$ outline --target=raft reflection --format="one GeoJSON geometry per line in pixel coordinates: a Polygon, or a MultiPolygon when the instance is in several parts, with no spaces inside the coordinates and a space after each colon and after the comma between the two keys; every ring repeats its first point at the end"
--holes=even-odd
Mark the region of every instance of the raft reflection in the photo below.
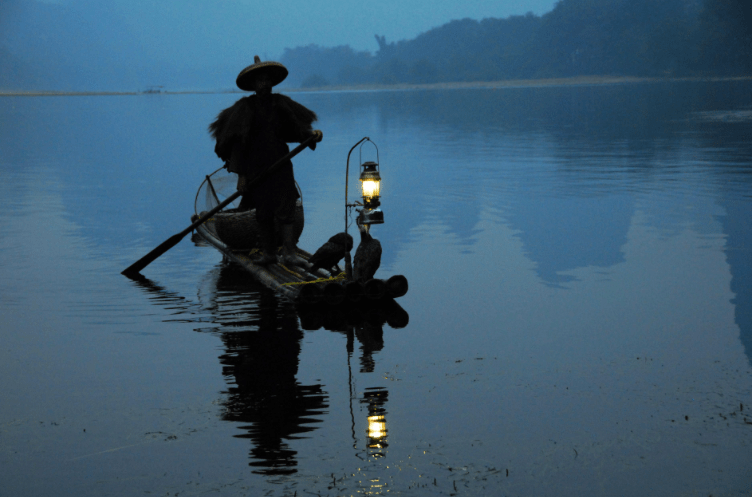
{"type": "MultiPolygon", "coordinates": [[[[209,274],[199,291],[199,304],[195,303],[144,278],[136,283],[149,294],[150,300],[155,304],[173,310],[172,319],[200,324],[196,331],[214,333],[221,339],[224,351],[219,358],[228,387],[220,403],[224,408],[220,419],[237,423],[243,432],[234,437],[252,440],[249,465],[254,473],[266,475],[284,475],[297,473],[297,451],[290,446],[289,441],[306,438],[315,430],[330,406],[323,384],[302,385],[297,379],[303,329],[324,329],[345,335],[349,362],[356,337],[361,346],[360,373],[372,373],[375,367],[374,354],[384,348],[383,325],[389,322],[396,328],[407,324],[410,316],[393,300],[365,308],[333,309],[310,308],[299,312],[294,306],[252,280],[232,262],[223,261],[220,266],[209,274]]],[[[388,446],[385,404],[389,395],[385,387],[366,388],[360,402],[367,412],[367,422],[365,450],[369,457],[384,457],[388,446]]],[[[356,422],[352,417],[352,430],[357,458],[362,452],[362,445],[358,441],[354,429],[356,422]]],[[[358,396],[350,389],[351,402],[358,396]]]]}
{"type": "MultiPolygon", "coordinates": [[[[357,395],[353,390],[352,372],[350,366],[350,360],[354,351],[355,337],[361,343],[360,373],[373,373],[375,369],[374,354],[382,350],[384,346],[383,326],[387,324],[394,328],[403,328],[409,323],[409,314],[393,300],[389,299],[380,302],[376,305],[372,302],[366,302],[360,307],[351,305],[341,308],[309,308],[300,310],[301,323],[305,329],[318,329],[322,327],[329,330],[346,334],[347,344],[353,447],[356,451],[356,456],[362,459],[360,445],[355,432],[356,422],[352,404],[357,395]]],[[[359,402],[367,411],[364,450],[366,457],[377,458],[386,457],[388,442],[387,416],[386,404],[388,397],[388,389],[381,387],[370,387],[365,389],[363,396],[359,402]]]]}

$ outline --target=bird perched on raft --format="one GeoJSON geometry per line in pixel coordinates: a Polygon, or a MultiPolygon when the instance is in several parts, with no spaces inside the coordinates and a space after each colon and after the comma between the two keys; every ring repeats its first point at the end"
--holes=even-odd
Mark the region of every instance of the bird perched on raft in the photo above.
{"type": "Polygon", "coordinates": [[[353,262],[353,280],[363,283],[373,278],[380,265],[382,250],[380,242],[372,237],[368,231],[370,226],[357,224],[361,235],[361,240],[354,257],[353,262]]]}
{"type": "Polygon", "coordinates": [[[333,236],[317,250],[309,260],[312,265],[308,270],[312,272],[321,268],[325,269],[331,273],[337,272],[334,268],[344,257],[346,252],[349,252],[353,246],[353,237],[345,232],[341,232],[333,236]]]}

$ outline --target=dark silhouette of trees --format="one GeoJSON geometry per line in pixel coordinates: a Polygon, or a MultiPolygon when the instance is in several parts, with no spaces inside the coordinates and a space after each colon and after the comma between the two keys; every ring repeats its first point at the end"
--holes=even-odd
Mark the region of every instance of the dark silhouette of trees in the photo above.
{"type": "Polygon", "coordinates": [[[531,54],[541,54],[539,58],[530,60],[536,76],[571,76],[588,74],[627,75],[641,76],[665,74],[676,70],[684,55],[677,49],[686,45],[688,35],[692,30],[693,16],[697,13],[691,8],[692,0],[663,0],[659,2],[652,0],[566,0],[558,3],[552,12],[544,16],[540,35],[534,40],[531,54]]]}
{"type": "Polygon", "coordinates": [[[340,46],[328,48],[313,44],[285,50],[281,58],[281,62],[291,69],[288,78],[289,84],[305,87],[316,87],[334,85],[355,85],[370,82],[370,68],[373,63],[373,56],[367,51],[358,52],[347,46],[340,46]]]}
{"type": "Polygon", "coordinates": [[[414,39],[388,42],[384,36],[375,35],[379,49],[375,54],[354,51],[348,47],[323,48],[312,45],[284,51],[283,62],[302,74],[298,76],[300,82],[309,77],[307,86],[323,86],[327,85],[461,82],[588,75],[641,76],[733,75],[752,73],[752,5],[748,0],[560,0],[551,12],[539,17],[531,13],[504,19],[455,20],[421,34],[414,39]]]}

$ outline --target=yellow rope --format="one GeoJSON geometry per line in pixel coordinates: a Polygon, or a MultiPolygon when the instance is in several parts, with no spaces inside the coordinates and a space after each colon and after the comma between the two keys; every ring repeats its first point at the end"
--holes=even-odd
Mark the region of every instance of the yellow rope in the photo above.
{"type": "MultiPolygon", "coordinates": [[[[282,286],[305,285],[310,284],[320,283],[334,281],[339,281],[344,280],[346,276],[344,271],[338,275],[328,278],[319,278],[315,280],[309,281],[294,282],[284,283],[279,286],[282,286]]],[[[292,273],[293,272],[281,265],[280,266],[292,273]]]]}
{"type": "Polygon", "coordinates": [[[299,276],[299,274],[291,270],[282,264],[279,264],[280,267],[289,273],[295,276],[299,276]]]}
{"type": "MultiPolygon", "coordinates": [[[[319,278],[315,280],[310,281],[290,282],[281,284],[280,286],[285,286],[302,285],[344,280],[346,277],[346,272],[342,272],[336,276],[331,277],[327,278],[319,278]]],[[[282,264],[279,264],[280,267],[289,273],[296,277],[300,277],[300,274],[293,271],[288,268],[282,264]]],[[[253,248],[248,254],[248,256],[251,256],[262,251],[258,248],[253,248]]]]}

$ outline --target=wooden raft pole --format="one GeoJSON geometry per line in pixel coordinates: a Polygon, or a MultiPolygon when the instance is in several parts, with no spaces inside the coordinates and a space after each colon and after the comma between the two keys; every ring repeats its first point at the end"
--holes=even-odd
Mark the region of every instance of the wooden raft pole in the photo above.
{"type": "MultiPolygon", "coordinates": [[[[367,300],[378,300],[399,298],[408,292],[407,279],[401,275],[395,275],[386,280],[380,279],[373,279],[362,284],[355,281],[345,281],[333,279],[342,272],[337,265],[338,273],[332,274],[320,268],[314,274],[301,267],[288,267],[278,264],[259,265],[254,262],[247,250],[233,249],[222,241],[215,232],[212,220],[196,227],[196,231],[201,237],[254,276],[259,282],[293,302],[304,305],[313,305],[324,302],[329,305],[338,305],[345,302],[356,303],[367,300]]],[[[311,254],[299,248],[298,255],[306,261],[310,259],[311,254]]]]}
{"type": "Polygon", "coordinates": [[[214,236],[204,225],[196,227],[197,232],[207,241],[221,251],[224,255],[242,266],[254,276],[259,282],[290,299],[295,299],[296,293],[293,289],[287,286],[283,286],[277,277],[269,272],[266,268],[252,263],[249,257],[232,250],[220,240],[214,236]]]}

